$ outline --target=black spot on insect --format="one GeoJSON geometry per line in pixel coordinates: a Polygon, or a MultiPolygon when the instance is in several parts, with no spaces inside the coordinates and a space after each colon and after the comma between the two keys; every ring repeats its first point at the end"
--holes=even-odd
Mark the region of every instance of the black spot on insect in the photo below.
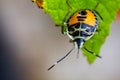
{"type": "Polygon", "coordinates": [[[79,36],[79,31],[77,31],[73,33],[72,36],[74,37],[79,36]]]}
{"type": "Polygon", "coordinates": [[[84,31],[88,32],[91,30],[87,29],[84,31]]]}
{"type": "Polygon", "coordinates": [[[99,18],[95,17],[96,20],[99,20],[97,19],[99,18]]]}
{"type": "Polygon", "coordinates": [[[85,21],[86,17],[87,16],[77,16],[78,21],[85,21]]]}
{"type": "Polygon", "coordinates": [[[85,21],[85,19],[79,18],[78,17],[78,21],[85,21]]]}
{"type": "Polygon", "coordinates": [[[77,29],[80,28],[80,23],[79,23],[75,25],[76,30],[77,29]]]}
{"type": "Polygon", "coordinates": [[[77,16],[77,18],[86,18],[86,16],[77,16]]]}
{"type": "Polygon", "coordinates": [[[79,13],[82,15],[86,15],[88,13],[84,10],[79,13]]]}
{"type": "Polygon", "coordinates": [[[68,27],[68,31],[73,31],[76,30],[72,27],[68,27]]]}

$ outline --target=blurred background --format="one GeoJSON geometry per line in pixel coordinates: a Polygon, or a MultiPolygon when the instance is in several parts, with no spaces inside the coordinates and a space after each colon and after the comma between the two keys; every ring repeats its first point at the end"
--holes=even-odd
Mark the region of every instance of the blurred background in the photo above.
{"type": "Polygon", "coordinates": [[[55,25],[53,21],[48,14],[45,14],[43,10],[37,8],[36,4],[32,3],[31,0],[0,0],[0,34],[1,38],[0,43],[0,69],[1,75],[0,73],[1,78],[0,80],[120,80],[120,34],[119,36],[120,30],[120,12],[117,13],[116,19],[111,25],[111,32],[109,36],[107,38],[105,43],[102,47],[101,49],[101,53],[102,59],[98,59],[91,65],[90,66],[81,52],[79,59],[76,59],[76,50],[74,50],[70,56],[69,56],[64,60],[53,68],[52,70],[48,71],[47,70],[52,64],[62,57],[70,50],[73,45],[73,44],[69,43],[69,38],[66,36],[61,34],[61,32],[60,27],[55,27],[55,25]]]}

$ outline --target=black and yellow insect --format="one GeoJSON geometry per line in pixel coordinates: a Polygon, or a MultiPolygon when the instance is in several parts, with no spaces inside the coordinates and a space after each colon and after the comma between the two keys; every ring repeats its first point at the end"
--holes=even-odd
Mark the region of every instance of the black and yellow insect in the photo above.
{"type": "MultiPolygon", "coordinates": [[[[71,17],[66,20],[66,17],[68,17],[68,15],[70,12],[69,10],[68,13],[67,13],[63,22],[62,31],[63,34],[67,34],[71,40],[71,41],[75,43],[74,44],[75,46],[63,57],[51,66],[48,70],[50,70],[52,68],[58,63],[68,56],[75,47],[78,49],[77,56],[78,58],[79,54],[79,50],[82,48],[83,48],[90,53],[97,57],[101,58],[102,57],[98,55],[88,49],[84,46],[84,43],[92,37],[95,33],[98,27],[98,14],[101,19],[103,18],[94,10],[96,9],[92,10],[88,9],[85,9],[83,10],[76,11],[72,16],[71,14],[71,17]],[[65,29],[67,31],[64,31],[64,27],[65,29]]],[[[67,0],[67,2],[66,2],[70,8],[71,8],[67,0]]],[[[95,8],[99,5],[97,3],[97,6],[95,8]]]]}
{"type": "Polygon", "coordinates": [[[82,10],[78,11],[71,16],[68,20],[66,24],[67,28],[67,34],[71,39],[74,43],[75,41],[75,45],[76,45],[78,49],[82,48],[83,44],[84,44],[84,42],[91,38],[94,34],[98,26],[98,21],[97,16],[95,12],[91,10],[85,9],[86,10],[82,10]]]}

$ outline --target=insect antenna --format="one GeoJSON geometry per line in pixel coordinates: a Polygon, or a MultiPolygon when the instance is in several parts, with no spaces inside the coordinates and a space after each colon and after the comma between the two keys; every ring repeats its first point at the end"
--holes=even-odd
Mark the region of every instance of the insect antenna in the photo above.
{"type": "Polygon", "coordinates": [[[64,59],[73,51],[75,47],[73,47],[68,53],[56,62],[50,67],[49,66],[48,71],[52,69],[53,67],[64,59]]]}

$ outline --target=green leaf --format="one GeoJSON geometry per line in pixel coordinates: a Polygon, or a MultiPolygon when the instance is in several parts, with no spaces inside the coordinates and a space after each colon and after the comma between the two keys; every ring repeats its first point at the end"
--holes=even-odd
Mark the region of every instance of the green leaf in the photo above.
{"type": "MultiPolygon", "coordinates": [[[[95,33],[95,34],[92,38],[85,42],[85,46],[91,51],[97,53],[95,54],[99,55],[101,47],[105,41],[106,37],[109,35],[110,31],[110,25],[115,18],[117,10],[120,8],[120,0],[68,0],[69,3],[72,8],[71,12],[69,13],[68,18],[75,12],[82,9],[89,9],[93,10],[95,7],[97,3],[99,3],[98,8],[97,6],[96,11],[100,14],[103,19],[103,20],[102,22],[99,16],[99,24],[98,29],[99,31],[95,33]]],[[[66,0],[43,0],[43,7],[46,13],[48,13],[52,18],[55,22],[56,25],[58,25],[62,26],[62,24],[67,12],[68,12],[69,8],[70,7],[66,4],[66,0]]],[[[86,56],[89,63],[93,63],[96,59],[97,58],[82,48],[82,50],[85,56],[86,56]]]]}

